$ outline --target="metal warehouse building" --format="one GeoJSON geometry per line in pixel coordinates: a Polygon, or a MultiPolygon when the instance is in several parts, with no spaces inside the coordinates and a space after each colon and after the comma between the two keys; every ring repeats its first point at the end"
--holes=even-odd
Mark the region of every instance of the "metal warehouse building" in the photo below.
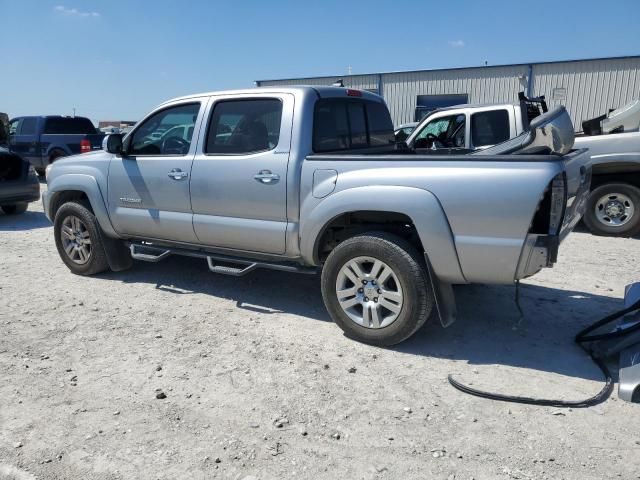
{"type": "Polygon", "coordinates": [[[525,91],[529,97],[545,95],[550,108],[560,104],[565,105],[572,117],[576,130],[580,130],[582,121],[605,113],[610,109],[619,107],[640,96],[640,56],[617,57],[491,66],[364,74],[360,75],[332,76],[256,81],[256,86],[303,85],[329,85],[341,79],[345,87],[369,90],[384,97],[390,110],[395,125],[417,120],[433,109],[462,103],[517,103],[518,92],[525,91]]]}

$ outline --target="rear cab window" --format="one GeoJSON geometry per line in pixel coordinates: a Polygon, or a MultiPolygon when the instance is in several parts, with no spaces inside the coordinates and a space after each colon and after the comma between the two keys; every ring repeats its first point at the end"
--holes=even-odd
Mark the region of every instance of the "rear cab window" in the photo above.
{"type": "Polygon", "coordinates": [[[46,119],[43,134],[96,134],[96,130],[92,123],[89,119],[81,117],[50,117],[46,119]]]}
{"type": "Polygon", "coordinates": [[[318,153],[394,145],[395,139],[393,126],[389,112],[384,103],[359,99],[328,98],[318,100],[315,106],[313,132],[313,152],[318,153]]]}

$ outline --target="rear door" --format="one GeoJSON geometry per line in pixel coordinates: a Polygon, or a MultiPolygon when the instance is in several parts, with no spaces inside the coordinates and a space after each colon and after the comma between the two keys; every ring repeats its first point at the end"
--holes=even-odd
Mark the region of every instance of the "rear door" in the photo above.
{"type": "Polygon", "coordinates": [[[198,243],[193,228],[189,184],[197,137],[196,126],[200,125],[205,108],[206,99],[195,99],[171,104],[154,112],[141,122],[126,140],[129,150],[126,156],[114,156],[110,164],[108,183],[108,205],[113,226],[118,233],[128,236],[167,240],[189,243],[198,243]],[[177,126],[185,126],[187,135],[162,135],[177,126]]]}
{"type": "Polygon", "coordinates": [[[290,151],[294,101],[293,94],[257,94],[251,97],[215,96],[210,104],[206,125],[193,165],[191,183],[191,194],[194,228],[199,242],[210,246],[273,254],[284,254],[287,223],[286,207],[287,171],[290,151]]]}

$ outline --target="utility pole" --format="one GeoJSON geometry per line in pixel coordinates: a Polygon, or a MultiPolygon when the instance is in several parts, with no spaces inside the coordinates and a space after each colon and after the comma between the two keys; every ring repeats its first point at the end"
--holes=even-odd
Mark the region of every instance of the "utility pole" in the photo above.
{"type": "Polygon", "coordinates": [[[352,68],[350,64],[348,67],[348,75],[352,75],[352,68]]]}
{"type": "Polygon", "coordinates": [[[73,118],[75,118],[76,114],[76,109],[77,108],[73,107],[73,118]]]}

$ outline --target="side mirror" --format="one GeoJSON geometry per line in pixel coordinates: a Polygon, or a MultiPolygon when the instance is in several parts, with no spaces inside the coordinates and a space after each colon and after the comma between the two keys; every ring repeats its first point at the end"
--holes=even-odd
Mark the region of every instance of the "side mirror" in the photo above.
{"type": "Polygon", "coordinates": [[[123,144],[123,138],[122,134],[117,133],[115,134],[110,134],[105,137],[103,141],[103,149],[109,153],[120,155],[124,153],[123,144]]]}

